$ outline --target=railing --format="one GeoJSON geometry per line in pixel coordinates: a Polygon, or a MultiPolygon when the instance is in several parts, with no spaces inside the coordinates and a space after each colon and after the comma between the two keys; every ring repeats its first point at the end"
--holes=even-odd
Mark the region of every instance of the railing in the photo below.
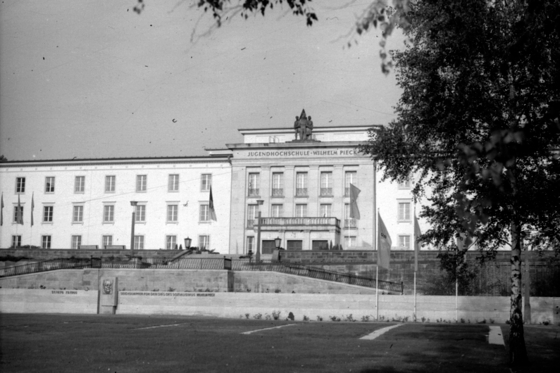
{"type": "Polygon", "coordinates": [[[0,277],[5,277],[28,274],[61,269],[73,269],[92,268],[92,259],[53,259],[48,261],[34,262],[0,269],[0,277]]]}
{"type": "Polygon", "coordinates": [[[332,217],[312,217],[298,218],[294,217],[290,218],[273,218],[270,217],[266,218],[261,218],[260,220],[261,226],[265,227],[268,226],[331,226],[340,227],[340,222],[338,218],[332,217]]]}
{"type": "Polygon", "coordinates": [[[283,192],[283,188],[273,188],[272,191],[272,197],[282,197],[284,196],[283,192]]]}
{"type": "Polygon", "coordinates": [[[251,197],[258,197],[259,195],[259,189],[257,188],[249,188],[248,191],[248,196],[251,197]]]}
{"type": "Polygon", "coordinates": [[[333,188],[320,188],[320,196],[333,196],[333,188]]]}
{"type": "MultiPolygon", "coordinates": [[[[236,269],[239,270],[264,271],[271,271],[297,275],[318,279],[343,283],[372,288],[376,288],[376,280],[372,278],[334,272],[301,266],[293,265],[269,264],[253,264],[247,263],[236,269]]],[[[398,283],[394,282],[379,280],[379,290],[396,294],[404,294],[404,286],[403,282],[398,283]]]]}
{"type": "Polygon", "coordinates": [[[344,219],[344,227],[347,228],[357,228],[357,220],[352,218],[348,219],[344,219]]]}
{"type": "Polygon", "coordinates": [[[307,197],[308,195],[308,189],[306,188],[296,188],[296,197],[307,197]]]}
{"type": "Polygon", "coordinates": [[[232,266],[232,262],[231,258],[226,258],[221,256],[217,258],[181,258],[176,260],[172,262],[167,262],[164,260],[153,261],[152,264],[148,264],[147,268],[148,267],[152,269],[212,269],[219,270],[228,269],[225,267],[232,266]]]}

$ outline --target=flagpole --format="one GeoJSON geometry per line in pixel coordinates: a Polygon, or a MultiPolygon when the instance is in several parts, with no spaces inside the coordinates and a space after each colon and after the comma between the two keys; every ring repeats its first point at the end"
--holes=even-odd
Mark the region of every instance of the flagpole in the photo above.
{"type": "Polygon", "coordinates": [[[379,238],[379,234],[378,230],[379,226],[378,227],[379,221],[379,208],[377,208],[377,213],[375,217],[376,223],[376,243],[377,255],[376,276],[376,320],[379,321],[379,289],[378,284],[379,264],[380,255],[379,238]]]}

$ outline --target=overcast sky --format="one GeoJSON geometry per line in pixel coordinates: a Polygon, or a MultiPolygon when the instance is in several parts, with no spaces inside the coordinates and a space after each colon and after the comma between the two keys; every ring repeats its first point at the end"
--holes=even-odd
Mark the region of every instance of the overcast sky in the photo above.
{"type": "MultiPolygon", "coordinates": [[[[226,143],[242,142],[238,128],[269,128],[292,127],[295,117],[304,108],[316,126],[386,124],[395,117],[393,109],[400,95],[393,74],[386,76],[381,73],[379,55],[379,31],[358,38],[359,44],[351,48],[343,48],[356,17],[370,1],[347,2],[316,0],[312,4],[320,19],[311,27],[306,27],[304,18],[287,14],[287,7],[245,21],[238,17],[206,36],[191,38],[193,33],[202,34],[212,25],[213,19],[190,5],[195,1],[167,0],[145,0],[146,7],[141,16],[132,11],[136,0],[3,0],[0,6],[0,152],[10,160],[203,155],[205,148],[223,148],[226,143]]],[[[401,38],[392,37],[389,48],[401,48],[401,38]]]]}

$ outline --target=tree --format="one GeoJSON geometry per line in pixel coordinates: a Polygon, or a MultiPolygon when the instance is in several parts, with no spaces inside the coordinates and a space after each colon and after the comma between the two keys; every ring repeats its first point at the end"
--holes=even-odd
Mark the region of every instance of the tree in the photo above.
{"type": "Polygon", "coordinates": [[[531,237],[534,245],[557,242],[560,235],[560,198],[557,192],[560,185],[560,161],[558,155],[560,144],[560,67],[560,2],[552,0],[525,1],[521,0],[454,0],[423,0],[411,3],[407,17],[410,25],[405,31],[408,38],[406,50],[393,54],[398,83],[404,90],[396,109],[398,118],[378,133],[370,132],[370,141],[361,149],[378,161],[387,178],[401,181],[412,175],[418,175],[413,192],[417,198],[424,197],[430,202],[420,212],[433,227],[421,236],[421,241],[461,254],[471,244],[479,248],[481,261],[492,256],[497,249],[506,245],[511,247],[511,286],[510,361],[514,366],[527,361],[521,308],[520,259],[523,239],[531,237]],[[455,242],[465,239],[467,246],[461,250],[455,242]]]}

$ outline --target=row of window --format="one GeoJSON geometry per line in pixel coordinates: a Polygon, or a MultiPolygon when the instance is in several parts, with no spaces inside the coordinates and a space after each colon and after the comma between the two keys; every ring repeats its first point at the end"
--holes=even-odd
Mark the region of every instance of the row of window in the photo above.
{"type": "MultiPolygon", "coordinates": [[[[179,174],[168,174],[168,192],[179,192],[179,174]]],[[[116,189],[116,175],[106,175],[105,178],[104,191],[107,193],[114,193],[116,189]]],[[[136,192],[146,192],[148,183],[148,175],[136,175],[136,192]]],[[[85,193],[85,176],[75,176],[74,185],[74,193],[85,193]]],[[[200,191],[209,191],[211,186],[212,176],[211,174],[202,174],[200,182],[200,191]]],[[[49,176],[45,178],[45,193],[55,193],[55,176],[49,176]]],[[[26,185],[26,177],[16,177],[16,194],[25,193],[26,185]]]]}
{"type": "MultiPolygon", "coordinates": [[[[334,181],[332,171],[322,171],[320,174],[320,183],[319,196],[330,197],[334,195],[333,191],[334,181]]],[[[305,197],[309,196],[308,181],[308,172],[296,172],[295,185],[295,197],[305,197]]],[[[272,180],[271,197],[284,197],[284,172],[272,172],[272,180]]],[[[260,173],[255,172],[248,174],[248,197],[260,197],[260,173]]],[[[358,179],[356,171],[346,171],[344,176],[345,196],[350,196],[350,184],[357,186],[358,179]]],[[[398,184],[400,189],[410,189],[410,181],[398,184]]]]}
{"type": "MultiPolygon", "coordinates": [[[[397,218],[399,222],[407,222],[411,221],[411,202],[398,202],[398,214],[397,218]]],[[[247,227],[252,228],[258,215],[258,204],[249,204],[247,210],[247,227]]],[[[350,204],[346,203],[344,206],[344,226],[350,228],[356,228],[356,220],[350,218],[350,204]]],[[[285,217],[284,214],[283,204],[271,204],[270,217],[278,218],[285,217]]],[[[333,217],[332,212],[332,204],[319,204],[319,217],[333,217]]],[[[296,204],[295,207],[294,216],[299,218],[308,217],[307,208],[308,204],[296,204]]]]}
{"type": "MultiPolygon", "coordinates": [[[[411,250],[411,235],[398,235],[398,248],[402,250],[411,250]]],[[[312,240],[312,250],[326,250],[330,248],[331,243],[327,240],[312,240]]],[[[276,247],[274,240],[263,240],[261,246],[263,254],[271,254],[276,247]]],[[[251,252],[255,253],[256,249],[256,243],[255,236],[246,236],[246,253],[251,252]]],[[[302,250],[303,242],[302,240],[287,240],[286,245],[288,250],[302,250]]],[[[357,243],[357,237],[349,235],[344,237],[343,247],[347,249],[352,247],[356,247],[357,243]]]]}
{"type": "MultiPolygon", "coordinates": [[[[178,244],[178,240],[176,235],[165,235],[165,249],[170,250],[176,249],[183,244],[178,244]]],[[[134,235],[134,250],[141,250],[145,249],[145,235],[134,235]]],[[[198,247],[203,248],[210,249],[210,235],[198,235],[198,247]]],[[[52,246],[52,235],[41,235],[41,248],[46,249],[50,249],[52,246]]],[[[79,249],[82,244],[82,235],[71,235],[71,249],[79,249]]],[[[113,245],[113,235],[103,235],[101,241],[101,248],[106,248],[113,245]]],[[[12,235],[12,247],[22,247],[22,235],[12,235]]]]}
{"type": "MultiPolygon", "coordinates": [[[[114,223],[115,219],[115,204],[105,204],[103,207],[103,214],[102,218],[103,223],[114,223]]],[[[177,204],[167,204],[166,217],[166,221],[169,223],[177,223],[179,215],[178,213],[179,207],[177,204]]],[[[210,222],[211,219],[209,207],[209,203],[201,203],[199,206],[199,222],[210,222]]],[[[83,223],[84,213],[84,205],[74,205],[72,213],[72,223],[83,223]]],[[[43,223],[52,223],[54,219],[54,205],[47,205],[43,207],[43,212],[42,219],[43,223]]],[[[135,208],[135,222],[146,222],[146,204],[138,204],[135,208]]],[[[14,206],[13,222],[16,223],[23,224],[24,206],[14,206]]]]}

